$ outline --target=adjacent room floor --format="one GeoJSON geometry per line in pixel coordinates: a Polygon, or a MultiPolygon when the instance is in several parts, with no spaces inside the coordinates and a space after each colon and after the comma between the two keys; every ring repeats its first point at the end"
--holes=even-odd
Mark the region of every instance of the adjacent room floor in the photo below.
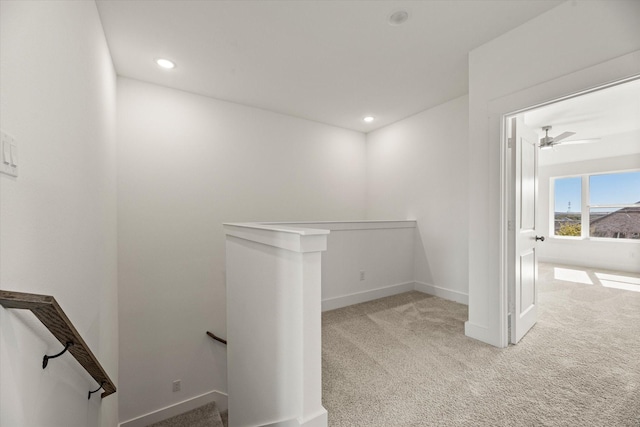
{"type": "Polygon", "coordinates": [[[499,349],[464,336],[464,322],[467,318],[467,306],[417,292],[412,292],[323,313],[323,404],[329,412],[330,427],[368,426],[640,426],[640,275],[594,269],[545,264],[540,266],[539,285],[540,314],[538,322],[519,344],[505,349],[499,349]]]}

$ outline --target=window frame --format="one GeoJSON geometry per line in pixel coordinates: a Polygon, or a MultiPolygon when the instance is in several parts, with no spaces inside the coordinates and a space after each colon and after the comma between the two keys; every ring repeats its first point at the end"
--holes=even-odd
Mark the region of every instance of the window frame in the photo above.
{"type": "Polygon", "coordinates": [[[577,240],[584,241],[588,240],[601,241],[621,242],[640,243],[640,239],[626,238],[596,237],[590,235],[590,217],[592,208],[613,208],[640,207],[640,203],[624,204],[590,205],[590,177],[594,176],[631,173],[640,172],[640,169],[626,169],[620,170],[575,174],[563,176],[554,176],[550,177],[550,182],[549,225],[549,237],[562,240],[577,240]],[[555,234],[555,201],[556,179],[581,178],[581,204],[580,208],[581,218],[581,236],[563,236],[555,234]]]}

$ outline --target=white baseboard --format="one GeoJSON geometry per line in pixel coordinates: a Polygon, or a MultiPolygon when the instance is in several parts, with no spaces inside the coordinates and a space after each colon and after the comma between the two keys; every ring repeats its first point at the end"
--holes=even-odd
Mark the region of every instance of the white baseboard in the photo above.
{"type": "Polygon", "coordinates": [[[374,289],[333,298],[329,298],[322,301],[322,311],[332,310],[356,304],[415,290],[463,304],[468,305],[468,294],[443,288],[422,282],[406,282],[404,283],[396,284],[374,289]]]}
{"type": "Polygon", "coordinates": [[[588,260],[546,257],[539,257],[539,262],[544,263],[549,263],[569,266],[573,266],[586,268],[597,269],[613,270],[634,273],[640,273],[640,264],[631,262],[627,263],[623,262],[617,263],[594,261],[596,260],[588,260]]]}
{"type": "Polygon", "coordinates": [[[473,323],[469,321],[465,321],[465,335],[472,338],[485,342],[489,337],[488,328],[473,323]]]}
{"type": "Polygon", "coordinates": [[[259,427],[300,427],[301,425],[298,420],[294,418],[295,419],[290,419],[288,420],[275,422],[273,423],[265,424],[259,427]]]}
{"type": "Polygon", "coordinates": [[[457,291],[451,290],[422,282],[415,282],[415,290],[449,300],[463,304],[468,306],[468,294],[457,291]]]}
{"type": "Polygon", "coordinates": [[[326,410],[323,406],[320,411],[304,419],[299,418],[295,418],[283,421],[276,422],[262,425],[261,427],[328,427],[328,414],[326,410]]]}
{"type": "Polygon", "coordinates": [[[494,334],[492,334],[489,328],[475,324],[469,321],[465,321],[465,336],[472,338],[499,348],[503,346],[500,339],[494,334]]]}
{"type": "Polygon", "coordinates": [[[328,427],[328,414],[327,410],[323,407],[321,407],[321,410],[311,416],[307,416],[304,420],[299,420],[299,425],[302,427],[328,427]]]}
{"type": "Polygon", "coordinates": [[[119,424],[120,427],[144,427],[172,417],[194,409],[209,403],[215,401],[219,410],[223,411],[228,409],[228,397],[226,393],[215,390],[203,394],[154,411],[119,424]]]}
{"type": "Polygon", "coordinates": [[[377,299],[394,295],[410,291],[415,289],[415,282],[406,282],[404,283],[396,284],[374,289],[333,298],[329,298],[322,301],[322,311],[327,311],[377,299]]]}

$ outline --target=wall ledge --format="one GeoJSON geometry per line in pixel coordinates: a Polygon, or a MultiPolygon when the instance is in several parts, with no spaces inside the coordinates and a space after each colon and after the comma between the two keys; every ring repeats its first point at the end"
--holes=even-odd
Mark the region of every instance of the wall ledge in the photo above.
{"type": "Polygon", "coordinates": [[[353,221],[315,221],[291,222],[259,223],[275,226],[279,226],[302,227],[316,229],[320,228],[332,231],[364,230],[383,229],[412,228],[417,228],[417,220],[355,220],[353,221]]]}
{"type": "Polygon", "coordinates": [[[292,251],[301,253],[325,251],[327,246],[327,236],[330,232],[329,230],[317,229],[310,229],[281,226],[273,226],[256,223],[227,223],[223,224],[226,235],[245,240],[292,251]]]}

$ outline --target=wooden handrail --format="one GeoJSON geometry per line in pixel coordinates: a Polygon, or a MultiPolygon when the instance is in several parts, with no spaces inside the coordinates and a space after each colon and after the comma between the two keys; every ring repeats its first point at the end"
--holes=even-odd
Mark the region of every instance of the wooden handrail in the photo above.
{"type": "Polygon", "coordinates": [[[207,331],[206,334],[215,340],[220,342],[226,345],[227,345],[227,341],[224,339],[217,336],[211,332],[207,331]]]}
{"type": "Polygon", "coordinates": [[[63,346],[68,347],[68,350],[82,366],[102,387],[104,391],[100,396],[103,398],[116,392],[116,387],[78,332],[55,299],[51,296],[8,291],[0,290],[0,304],[6,308],[17,309],[26,309],[31,311],[58,340],[63,346]],[[73,343],[69,347],[68,343],[73,343]]]}

